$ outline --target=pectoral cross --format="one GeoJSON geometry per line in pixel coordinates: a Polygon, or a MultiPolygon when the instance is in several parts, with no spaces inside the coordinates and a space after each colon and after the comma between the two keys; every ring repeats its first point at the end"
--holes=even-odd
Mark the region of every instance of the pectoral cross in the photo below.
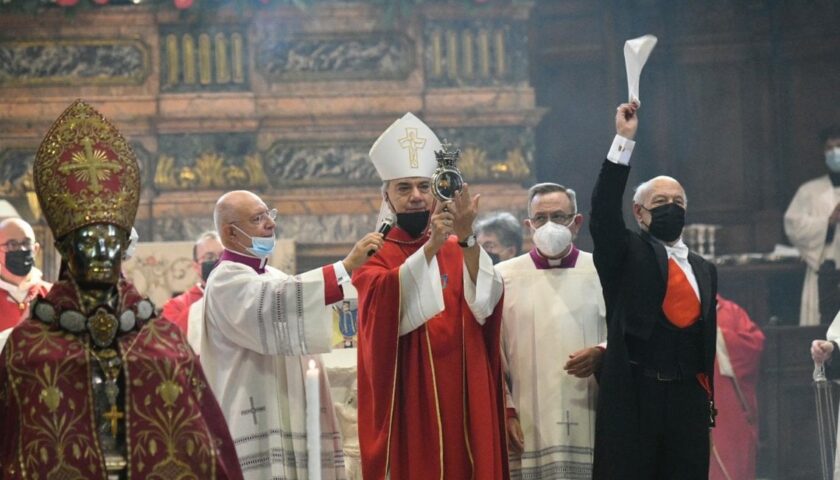
{"type": "Polygon", "coordinates": [[[110,160],[105,152],[101,150],[94,150],[93,145],[93,141],[88,137],[82,138],[83,152],[74,153],[70,163],[61,165],[58,170],[64,174],[73,173],[77,180],[83,182],[89,182],[89,188],[91,192],[98,193],[102,191],[102,187],[99,182],[110,178],[110,172],[116,172],[121,168],[119,164],[110,160]]]}
{"type": "Polygon", "coordinates": [[[417,138],[417,128],[406,128],[406,136],[397,140],[403,149],[408,149],[410,165],[411,168],[417,168],[419,167],[417,155],[418,155],[418,150],[423,148],[426,142],[426,138],[417,138]]]}
{"type": "Polygon", "coordinates": [[[116,405],[111,404],[111,409],[107,412],[102,415],[111,422],[111,431],[112,437],[116,438],[118,430],[118,423],[120,419],[124,418],[125,414],[117,409],[116,405]]]}
{"type": "Polygon", "coordinates": [[[570,419],[570,413],[567,409],[566,414],[566,421],[557,422],[557,424],[566,425],[567,431],[567,436],[570,436],[570,430],[571,426],[575,426],[579,424],[576,422],[571,422],[570,419]]]}

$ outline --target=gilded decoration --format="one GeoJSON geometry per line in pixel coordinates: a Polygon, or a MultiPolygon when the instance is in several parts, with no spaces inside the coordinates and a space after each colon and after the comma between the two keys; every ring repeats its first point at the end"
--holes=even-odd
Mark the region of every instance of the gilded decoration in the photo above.
{"type": "Polygon", "coordinates": [[[15,86],[39,86],[48,85],[71,86],[109,85],[135,85],[142,84],[150,74],[150,54],[148,46],[140,40],[120,39],[62,39],[58,40],[20,40],[0,41],[0,85],[15,86]]]}
{"type": "Polygon", "coordinates": [[[154,184],[157,189],[164,190],[193,189],[228,189],[239,188],[258,189],[268,186],[268,178],[263,166],[263,155],[255,150],[256,138],[251,134],[223,133],[221,134],[165,135],[160,137],[159,153],[154,175],[154,184]]]}
{"type": "Polygon", "coordinates": [[[57,239],[81,227],[97,223],[110,223],[129,231],[133,225],[139,201],[140,180],[138,163],[131,148],[119,131],[98,112],[82,101],[76,101],[59,117],[45,137],[35,157],[35,172],[34,184],[42,210],[52,231],[57,239]]]}
{"type": "Polygon", "coordinates": [[[261,155],[257,153],[247,155],[244,159],[243,166],[227,165],[223,156],[213,152],[205,152],[195,160],[195,164],[190,166],[176,167],[174,158],[165,154],[159,157],[154,179],[155,187],[162,190],[192,189],[199,188],[209,189],[216,188],[222,189],[237,188],[261,188],[268,185],[268,181],[262,165],[261,155]]]}
{"type": "Polygon", "coordinates": [[[425,46],[425,64],[427,83],[432,87],[500,86],[528,83],[527,32],[527,24],[523,21],[493,19],[457,20],[433,21],[426,22],[424,34],[425,46]]]}
{"type": "Polygon", "coordinates": [[[250,86],[247,81],[248,59],[247,31],[244,27],[234,26],[179,24],[160,26],[160,65],[161,91],[169,93],[199,91],[241,91],[248,90],[250,86]]]}
{"type": "Polygon", "coordinates": [[[476,127],[457,129],[446,128],[438,130],[438,135],[461,149],[461,155],[458,165],[467,181],[521,181],[530,179],[532,175],[533,155],[533,132],[531,128],[523,127],[476,127]]]}

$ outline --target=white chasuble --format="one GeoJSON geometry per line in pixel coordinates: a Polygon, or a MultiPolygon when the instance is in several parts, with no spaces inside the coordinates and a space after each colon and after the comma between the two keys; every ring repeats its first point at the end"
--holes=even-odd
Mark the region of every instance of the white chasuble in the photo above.
{"type": "Polygon", "coordinates": [[[521,456],[510,454],[511,479],[590,479],[592,474],[597,386],[594,377],[580,379],[567,374],[563,369],[571,354],[584,348],[596,346],[606,340],[605,308],[600,283],[590,253],[580,252],[574,268],[537,269],[528,253],[496,266],[504,281],[504,301],[502,327],[503,348],[508,364],[510,388],[509,406],[516,409],[524,435],[524,452],[521,456]]]}
{"type": "Polygon", "coordinates": [[[324,274],[321,268],[292,277],[270,266],[260,275],[250,266],[223,260],[211,273],[206,285],[203,329],[201,333],[200,362],[227,421],[245,479],[265,479],[304,480],[308,478],[307,466],[305,398],[304,383],[308,361],[314,358],[320,370],[321,439],[322,479],[344,479],[343,453],[337,418],[333,409],[328,381],[318,353],[329,352],[332,332],[332,313],[325,304],[324,274]]]}

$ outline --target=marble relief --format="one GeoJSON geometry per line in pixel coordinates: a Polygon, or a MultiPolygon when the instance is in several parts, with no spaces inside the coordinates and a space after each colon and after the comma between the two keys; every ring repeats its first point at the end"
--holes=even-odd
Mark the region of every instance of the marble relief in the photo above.
{"type": "Polygon", "coordinates": [[[149,49],[143,42],[132,40],[113,40],[64,39],[54,40],[0,41],[0,84],[11,85],[129,85],[142,83],[149,74],[149,49]]]}
{"type": "Polygon", "coordinates": [[[274,187],[292,183],[301,184],[358,183],[378,183],[378,176],[368,156],[370,143],[346,144],[297,144],[286,142],[276,142],[265,154],[265,171],[274,187]]]}
{"type": "Polygon", "coordinates": [[[275,31],[265,31],[258,43],[256,58],[257,69],[273,81],[294,80],[389,79],[403,79],[413,70],[415,63],[413,41],[404,35],[393,33],[338,34],[327,36],[296,36],[289,38],[275,31]]]}

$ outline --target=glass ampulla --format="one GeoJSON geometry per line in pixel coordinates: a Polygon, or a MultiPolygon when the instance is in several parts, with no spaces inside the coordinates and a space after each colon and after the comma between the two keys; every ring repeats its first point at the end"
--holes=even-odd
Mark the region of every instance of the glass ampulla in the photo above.
{"type": "Polygon", "coordinates": [[[459,157],[461,151],[455,149],[445,140],[440,151],[435,151],[438,166],[431,178],[431,183],[432,191],[435,197],[442,202],[453,201],[456,195],[463,187],[464,181],[461,173],[455,164],[459,157]]]}

